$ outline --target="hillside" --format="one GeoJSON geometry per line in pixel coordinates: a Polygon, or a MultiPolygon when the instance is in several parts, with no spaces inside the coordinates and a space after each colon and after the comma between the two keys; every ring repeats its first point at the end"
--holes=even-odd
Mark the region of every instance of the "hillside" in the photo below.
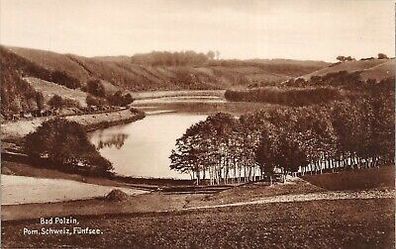
{"type": "Polygon", "coordinates": [[[369,89],[372,91],[394,94],[394,84],[396,59],[373,59],[354,60],[335,63],[323,68],[300,77],[298,77],[282,82],[276,86],[259,87],[251,89],[226,90],[225,95],[226,99],[230,101],[245,102],[259,102],[286,105],[294,105],[296,106],[323,103],[350,97],[354,98],[358,95],[369,89]]]}
{"type": "Polygon", "coordinates": [[[389,77],[395,77],[395,72],[396,62],[394,58],[383,63],[378,65],[362,71],[361,75],[362,79],[366,80],[369,79],[375,79],[378,81],[382,80],[389,77]]]}
{"type": "Polygon", "coordinates": [[[310,80],[312,76],[323,76],[330,73],[334,73],[344,71],[351,73],[356,72],[361,72],[360,74],[363,80],[366,80],[370,78],[379,81],[385,78],[391,77],[395,75],[395,69],[396,63],[395,59],[373,59],[369,60],[360,60],[340,62],[307,74],[302,77],[306,80],[310,80]]]}
{"type": "Polygon", "coordinates": [[[1,102],[2,106],[1,113],[7,116],[24,111],[30,111],[39,109],[37,104],[46,104],[51,96],[57,94],[80,103],[80,106],[85,106],[86,95],[85,91],[87,82],[91,80],[100,80],[107,94],[114,94],[117,90],[146,91],[193,90],[210,90],[239,89],[267,85],[271,85],[318,70],[328,65],[328,62],[287,60],[280,59],[270,60],[214,60],[202,53],[197,53],[193,51],[177,52],[155,52],[147,54],[141,54],[130,57],[126,56],[86,57],[68,54],[61,54],[53,52],[33,49],[0,46],[2,75],[1,102]],[[44,103],[37,103],[42,97],[37,95],[44,95],[44,103]]]}
{"type": "MultiPolygon", "coordinates": [[[[324,62],[284,60],[221,61],[211,60],[207,62],[200,62],[185,64],[176,64],[160,62],[156,63],[146,63],[145,58],[152,58],[151,54],[141,54],[138,61],[133,57],[121,56],[93,57],[89,58],[75,55],[54,53],[54,52],[23,48],[9,47],[9,49],[17,55],[26,59],[48,70],[53,70],[64,71],[69,75],[77,79],[83,84],[90,78],[94,78],[101,79],[108,84],[124,89],[135,91],[152,90],[184,90],[191,89],[195,90],[212,89],[225,89],[233,87],[246,87],[253,84],[265,85],[266,84],[272,84],[283,81],[291,77],[297,77],[320,69],[329,64],[324,62]]],[[[169,52],[170,56],[175,56],[169,52]]]]}
{"type": "Polygon", "coordinates": [[[12,115],[14,113],[18,113],[24,110],[29,109],[33,109],[37,108],[37,94],[35,90],[20,76],[21,70],[16,69],[21,63],[15,59],[13,55],[2,49],[0,49],[0,57],[1,73],[0,77],[1,85],[1,112],[2,118],[12,115]]]}
{"type": "Polygon", "coordinates": [[[71,89],[61,85],[55,84],[52,82],[47,81],[32,77],[27,77],[23,79],[30,84],[32,88],[38,92],[40,92],[43,94],[44,100],[47,103],[54,95],[58,95],[64,97],[62,98],[74,100],[78,102],[80,106],[84,107],[87,105],[86,102],[87,93],[84,92],[78,89],[71,89]]]}

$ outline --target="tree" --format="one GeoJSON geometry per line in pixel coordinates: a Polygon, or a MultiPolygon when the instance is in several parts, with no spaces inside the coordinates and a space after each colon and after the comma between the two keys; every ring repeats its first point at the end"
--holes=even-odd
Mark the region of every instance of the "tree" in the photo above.
{"type": "Polygon", "coordinates": [[[83,126],[75,122],[64,119],[53,119],[43,123],[36,131],[28,134],[25,138],[24,150],[28,156],[34,160],[41,159],[46,159],[55,166],[62,169],[72,170],[81,167],[89,173],[100,174],[104,174],[109,173],[112,168],[111,163],[100,155],[93,144],[90,143],[86,132],[83,126]]]}
{"type": "Polygon", "coordinates": [[[342,62],[347,61],[351,61],[356,59],[350,56],[337,56],[336,59],[342,62]]]}
{"type": "Polygon", "coordinates": [[[214,59],[216,55],[215,52],[214,52],[210,50],[210,51],[207,52],[207,55],[211,61],[212,60],[214,59]]]}
{"type": "Polygon", "coordinates": [[[388,59],[388,56],[386,54],[382,53],[378,53],[378,59],[388,59]]]}
{"type": "Polygon", "coordinates": [[[121,91],[117,91],[112,95],[107,98],[110,103],[111,104],[117,106],[126,106],[133,102],[134,100],[131,94],[129,93],[128,93],[124,95],[123,96],[121,91]]]}
{"type": "Polygon", "coordinates": [[[36,101],[38,110],[40,110],[44,109],[44,102],[45,102],[43,94],[40,92],[36,92],[36,101]]]}
{"type": "Polygon", "coordinates": [[[347,57],[343,56],[337,56],[336,59],[342,62],[346,60],[344,59],[347,57]]]}
{"type": "Polygon", "coordinates": [[[54,95],[48,102],[48,105],[53,108],[56,109],[60,109],[64,107],[64,102],[62,97],[58,95],[54,95]]]}
{"type": "Polygon", "coordinates": [[[106,105],[106,101],[104,99],[98,98],[95,97],[89,94],[88,94],[86,98],[86,102],[88,106],[102,106],[106,105]]]}
{"type": "Polygon", "coordinates": [[[122,102],[122,106],[126,106],[130,104],[134,101],[134,99],[130,93],[128,93],[124,95],[123,98],[122,102]]]}
{"type": "Polygon", "coordinates": [[[260,167],[262,174],[268,175],[271,177],[273,173],[274,169],[276,165],[276,157],[278,149],[277,146],[277,132],[274,131],[269,123],[262,131],[260,141],[255,152],[255,160],[260,167]]]}
{"type": "Polygon", "coordinates": [[[220,52],[216,50],[215,54],[216,52],[216,57],[218,61],[220,58],[220,52]]]}
{"type": "Polygon", "coordinates": [[[92,79],[87,82],[87,92],[95,96],[100,97],[106,97],[106,93],[105,88],[102,82],[98,79],[92,79]]]}

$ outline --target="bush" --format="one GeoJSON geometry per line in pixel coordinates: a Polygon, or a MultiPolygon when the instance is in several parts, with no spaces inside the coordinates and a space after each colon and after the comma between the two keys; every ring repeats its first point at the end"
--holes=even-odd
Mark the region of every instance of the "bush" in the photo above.
{"type": "Polygon", "coordinates": [[[71,99],[65,98],[65,99],[58,95],[54,95],[48,102],[48,105],[52,108],[57,109],[61,109],[65,107],[74,107],[81,108],[80,104],[78,101],[71,99]]]}
{"type": "Polygon", "coordinates": [[[122,95],[121,91],[117,91],[114,95],[108,97],[108,100],[111,105],[118,106],[126,106],[133,102],[134,100],[132,96],[128,93],[124,95],[122,95]]]}
{"type": "Polygon", "coordinates": [[[78,168],[90,173],[97,175],[101,175],[109,173],[113,168],[111,163],[106,159],[102,157],[96,149],[94,145],[90,143],[87,134],[82,125],[75,122],[64,119],[53,119],[43,123],[35,132],[30,133],[25,137],[24,150],[26,154],[34,160],[43,159],[47,160],[56,167],[61,169],[74,170],[78,168]]]}

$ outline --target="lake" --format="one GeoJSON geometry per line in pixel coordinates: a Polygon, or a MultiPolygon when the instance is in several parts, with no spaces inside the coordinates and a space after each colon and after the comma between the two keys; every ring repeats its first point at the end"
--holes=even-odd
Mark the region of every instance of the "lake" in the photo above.
{"type": "Polygon", "coordinates": [[[187,179],[191,177],[187,174],[181,174],[169,169],[170,162],[169,158],[171,151],[175,147],[176,139],[183,135],[186,129],[195,123],[205,119],[207,115],[188,113],[175,113],[147,112],[150,114],[143,119],[129,124],[111,127],[106,129],[98,130],[90,133],[91,142],[97,146],[102,156],[103,156],[113,163],[115,173],[126,176],[145,177],[187,179]]]}
{"type": "Polygon", "coordinates": [[[143,95],[147,98],[139,99],[133,103],[133,107],[145,111],[147,116],[143,119],[129,124],[117,126],[95,131],[90,134],[91,142],[96,145],[102,155],[113,163],[115,173],[126,176],[164,178],[190,179],[190,174],[181,174],[169,169],[171,150],[175,148],[176,139],[182,136],[185,131],[193,124],[205,119],[209,114],[220,112],[228,112],[238,116],[249,112],[253,112],[273,105],[258,103],[228,102],[217,92],[194,92],[190,96],[186,91],[181,93],[177,92],[170,92],[173,94],[185,94],[182,96],[166,96],[166,92],[160,93],[166,97],[159,97],[155,95],[151,99],[149,94],[143,95]]]}

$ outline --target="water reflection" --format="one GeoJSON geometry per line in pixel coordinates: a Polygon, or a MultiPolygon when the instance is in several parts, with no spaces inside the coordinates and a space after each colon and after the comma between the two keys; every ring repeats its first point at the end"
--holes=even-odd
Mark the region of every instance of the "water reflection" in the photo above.
{"type": "Polygon", "coordinates": [[[176,139],[183,135],[187,128],[195,123],[205,119],[206,115],[174,113],[168,113],[159,115],[148,115],[143,119],[129,124],[117,126],[95,131],[90,134],[90,138],[92,143],[99,146],[103,146],[99,151],[105,158],[112,162],[115,173],[122,175],[141,177],[178,178],[184,178],[188,179],[189,175],[177,173],[169,168],[170,162],[169,156],[171,151],[175,145],[176,139]]]}
{"type": "Polygon", "coordinates": [[[105,147],[109,148],[113,148],[113,147],[117,149],[121,149],[129,135],[128,134],[120,133],[118,134],[108,134],[106,135],[100,134],[98,137],[97,145],[96,146],[99,150],[105,148],[105,147]]]}

